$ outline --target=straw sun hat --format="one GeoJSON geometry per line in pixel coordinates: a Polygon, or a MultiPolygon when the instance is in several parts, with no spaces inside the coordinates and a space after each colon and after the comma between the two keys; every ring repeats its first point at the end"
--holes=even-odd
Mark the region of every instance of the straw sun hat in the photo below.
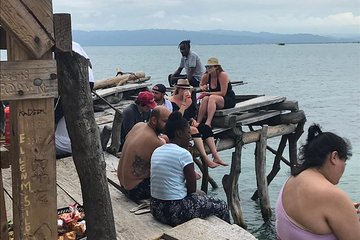
{"type": "Polygon", "coordinates": [[[220,65],[218,59],[214,57],[210,57],[207,62],[207,65],[205,66],[219,66],[220,65]]]}
{"type": "Polygon", "coordinates": [[[178,79],[177,84],[175,86],[178,88],[191,89],[193,88],[189,83],[188,79],[178,79]]]}

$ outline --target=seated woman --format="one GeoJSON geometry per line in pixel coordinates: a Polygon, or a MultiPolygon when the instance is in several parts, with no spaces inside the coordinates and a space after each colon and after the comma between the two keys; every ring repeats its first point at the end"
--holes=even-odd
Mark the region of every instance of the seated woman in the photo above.
{"type": "Polygon", "coordinates": [[[226,201],[218,200],[204,194],[206,193],[196,191],[196,179],[192,157],[190,153],[187,149],[191,136],[189,122],[184,118],[180,112],[176,111],[171,113],[165,126],[165,130],[170,142],[159,147],[153,152],[151,159],[151,194],[150,207],[152,215],[161,222],[172,226],[176,226],[194,218],[205,218],[211,215],[214,215],[230,223],[228,207],[226,201]]]}
{"type": "Polygon", "coordinates": [[[307,140],[306,144],[301,147],[300,152],[300,158],[303,162],[297,173],[293,174],[287,181],[280,192],[277,202],[276,209],[276,228],[278,239],[292,239],[305,240],[322,239],[326,240],[335,239],[344,239],[351,240],[360,239],[360,226],[359,217],[353,203],[346,193],[335,186],[339,181],[345,169],[346,161],[351,155],[351,148],[350,143],[333,133],[329,132],[322,132],[319,125],[315,124],[309,127],[307,140]]]}
{"type": "Polygon", "coordinates": [[[212,57],[208,59],[206,67],[206,71],[202,77],[200,84],[200,88],[203,92],[198,99],[202,99],[200,104],[198,116],[197,120],[200,124],[206,116],[206,125],[211,127],[212,120],[217,109],[226,109],[234,107],[236,103],[235,100],[235,94],[232,89],[232,87],[227,75],[219,63],[217,58],[212,57]]]}
{"type": "Polygon", "coordinates": [[[174,93],[169,99],[173,106],[173,111],[178,111],[182,113],[185,119],[189,121],[191,120],[193,126],[190,127],[195,146],[198,150],[202,158],[207,164],[211,168],[215,168],[220,164],[226,166],[228,165],[220,159],[216,146],[212,131],[209,127],[204,124],[197,124],[193,118],[195,118],[196,110],[196,105],[192,100],[190,91],[192,87],[187,79],[179,79],[176,86],[174,93]],[[204,148],[203,142],[200,137],[202,137],[207,144],[213,156],[213,162],[209,159],[204,148]]]}

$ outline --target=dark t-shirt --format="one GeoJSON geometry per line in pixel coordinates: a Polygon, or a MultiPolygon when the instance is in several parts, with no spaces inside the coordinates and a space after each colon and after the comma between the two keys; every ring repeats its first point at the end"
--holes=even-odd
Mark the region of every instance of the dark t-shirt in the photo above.
{"type": "Polygon", "coordinates": [[[123,119],[121,127],[121,149],[126,137],[126,136],[135,124],[139,122],[146,122],[149,120],[150,116],[150,111],[146,113],[141,114],[138,109],[137,104],[133,103],[123,110],[123,119]]]}

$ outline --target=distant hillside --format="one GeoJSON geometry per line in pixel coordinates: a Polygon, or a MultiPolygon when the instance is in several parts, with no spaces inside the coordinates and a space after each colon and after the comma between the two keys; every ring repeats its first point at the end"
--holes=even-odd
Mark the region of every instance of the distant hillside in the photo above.
{"type": "Polygon", "coordinates": [[[291,43],[323,43],[346,42],[350,42],[359,41],[359,39],[340,39],[332,37],[307,34],[278,34],[263,32],[258,33],[242,31],[212,30],[208,31],[186,31],[176,30],[154,29],[149,29],[145,30],[138,30],[128,31],[124,30],[116,31],[89,31],[91,32],[75,30],[73,32],[73,39],[86,46],[128,46],[133,45],[137,46],[162,45],[177,45],[181,40],[190,39],[192,44],[205,45],[226,45],[249,44],[291,43]]]}

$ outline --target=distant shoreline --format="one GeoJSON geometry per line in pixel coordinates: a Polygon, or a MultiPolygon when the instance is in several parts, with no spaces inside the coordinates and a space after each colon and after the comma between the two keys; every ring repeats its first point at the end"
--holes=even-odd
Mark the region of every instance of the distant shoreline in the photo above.
{"type": "Polygon", "coordinates": [[[360,36],[354,35],[354,37],[348,38],[325,36],[304,33],[292,34],[282,34],[262,32],[258,33],[253,32],[239,31],[216,30],[206,31],[187,31],[158,29],[148,29],[144,30],[122,31],[85,31],[73,30],[73,39],[85,46],[171,46],[178,45],[180,41],[190,39],[192,45],[238,45],[269,44],[276,44],[280,43],[291,44],[314,44],[337,43],[356,43],[360,42],[360,36]]]}

